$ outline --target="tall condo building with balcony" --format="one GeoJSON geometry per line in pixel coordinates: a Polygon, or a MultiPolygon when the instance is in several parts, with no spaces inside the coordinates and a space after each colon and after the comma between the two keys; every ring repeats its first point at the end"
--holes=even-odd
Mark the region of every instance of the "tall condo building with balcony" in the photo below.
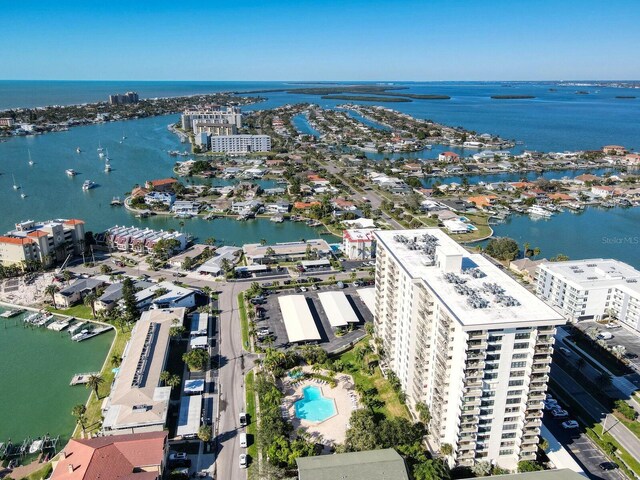
{"type": "Polygon", "coordinates": [[[562,316],[532,294],[480,254],[471,254],[439,229],[374,231],[377,243],[375,329],[384,362],[399,378],[410,409],[418,417],[419,404],[426,404],[430,410],[429,435],[436,448],[449,443],[453,448],[451,463],[470,466],[479,461],[491,461],[505,468],[514,469],[518,461],[535,459],[556,327],[566,322],[562,316]]]}

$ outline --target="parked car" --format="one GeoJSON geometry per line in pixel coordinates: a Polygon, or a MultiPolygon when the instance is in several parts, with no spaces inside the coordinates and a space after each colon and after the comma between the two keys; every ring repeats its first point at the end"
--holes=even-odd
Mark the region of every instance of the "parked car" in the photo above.
{"type": "Polygon", "coordinates": [[[564,418],[568,417],[568,413],[567,411],[560,408],[559,409],[553,410],[551,411],[551,415],[555,418],[564,418]]]}
{"type": "Polygon", "coordinates": [[[602,340],[608,340],[614,338],[613,334],[612,334],[609,332],[600,332],[602,333],[598,334],[597,339],[602,340]]]}
{"type": "Polygon", "coordinates": [[[175,453],[170,453],[169,458],[170,461],[177,460],[182,460],[187,459],[187,454],[183,452],[173,452],[175,453]]]}
{"type": "Polygon", "coordinates": [[[246,412],[240,412],[239,415],[239,420],[240,426],[244,427],[245,426],[247,425],[247,416],[246,412]]]}
{"type": "Polygon", "coordinates": [[[630,352],[629,352],[625,354],[625,357],[628,359],[634,359],[638,358],[638,355],[634,353],[630,352]]]}
{"type": "Polygon", "coordinates": [[[558,350],[563,354],[567,356],[569,356],[571,353],[569,349],[565,347],[559,347],[558,350]]]}
{"type": "Polygon", "coordinates": [[[607,329],[616,329],[621,328],[621,325],[617,323],[613,322],[609,322],[606,326],[607,329]]]}
{"type": "Polygon", "coordinates": [[[562,422],[561,426],[565,429],[575,429],[579,427],[579,425],[577,421],[573,420],[567,420],[569,421],[562,422]]]}
{"type": "Polygon", "coordinates": [[[599,463],[599,468],[602,470],[606,471],[609,470],[613,470],[619,468],[619,467],[616,463],[607,461],[600,464],[599,463]]]}
{"type": "Polygon", "coordinates": [[[247,455],[245,454],[240,454],[239,457],[239,464],[240,468],[247,468],[247,455]]]}
{"type": "Polygon", "coordinates": [[[300,291],[303,292],[307,292],[307,288],[303,286],[301,288],[300,286],[300,291]]]}

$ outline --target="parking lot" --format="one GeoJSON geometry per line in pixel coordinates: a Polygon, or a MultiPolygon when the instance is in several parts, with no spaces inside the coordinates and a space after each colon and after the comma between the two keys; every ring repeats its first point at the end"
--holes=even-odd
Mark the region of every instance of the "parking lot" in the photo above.
{"type": "Polygon", "coordinates": [[[608,332],[612,334],[613,338],[604,341],[608,346],[613,347],[620,345],[625,347],[629,364],[636,372],[640,372],[640,332],[636,332],[630,328],[625,326],[620,326],[619,328],[609,329],[603,325],[593,321],[584,321],[578,323],[576,326],[585,332],[590,328],[595,327],[601,332],[608,332]]]}
{"type": "Polygon", "coordinates": [[[267,296],[266,302],[258,307],[264,309],[266,318],[262,320],[256,319],[258,330],[265,328],[270,331],[274,340],[273,346],[277,348],[285,348],[289,346],[289,342],[278,301],[279,296],[298,294],[305,296],[321,337],[320,345],[330,353],[360,339],[365,335],[364,324],[372,320],[372,314],[364,304],[356,292],[357,289],[366,287],[349,285],[341,289],[335,285],[321,286],[316,290],[308,289],[303,293],[298,287],[274,292],[267,296]],[[356,324],[354,330],[341,336],[336,336],[318,298],[317,294],[323,291],[343,291],[360,321],[356,324]]]}

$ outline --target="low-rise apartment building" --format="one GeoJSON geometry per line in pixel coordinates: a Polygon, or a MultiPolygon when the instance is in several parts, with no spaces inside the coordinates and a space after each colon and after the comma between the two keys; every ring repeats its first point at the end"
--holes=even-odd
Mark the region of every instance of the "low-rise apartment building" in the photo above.
{"type": "Polygon", "coordinates": [[[375,240],[372,229],[348,229],[343,231],[343,240],[342,247],[344,255],[351,260],[363,260],[370,259],[375,257],[375,240]]]}
{"type": "Polygon", "coordinates": [[[539,265],[537,273],[537,295],[548,303],[561,310],[569,321],[591,320],[599,320],[607,316],[613,317],[635,329],[640,331],[640,272],[629,265],[613,259],[588,259],[583,260],[560,262],[551,262],[539,265]]]}
{"type": "Polygon", "coordinates": [[[0,237],[0,262],[3,266],[22,265],[31,262],[40,262],[47,267],[57,261],[64,261],[68,255],[79,255],[84,251],[85,243],[84,221],[76,219],[57,219],[40,222],[36,222],[32,220],[17,223],[14,230],[9,231],[6,235],[0,237]]]}
{"type": "Polygon", "coordinates": [[[279,261],[297,261],[307,259],[312,259],[329,257],[332,253],[332,249],[326,241],[322,239],[312,239],[304,241],[279,243],[270,245],[254,244],[246,244],[242,247],[248,265],[256,264],[275,263],[279,261]]]}

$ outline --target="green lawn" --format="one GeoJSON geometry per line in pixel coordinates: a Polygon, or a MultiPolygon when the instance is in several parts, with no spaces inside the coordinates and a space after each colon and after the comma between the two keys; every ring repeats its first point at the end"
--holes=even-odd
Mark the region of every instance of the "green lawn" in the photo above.
{"type": "Polygon", "coordinates": [[[401,403],[397,395],[389,383],[384,377],[379,367],[375,369],[373,376],[367,371],[361,370],[360,363],[356,357],[355,352],[358,345],[361,345],[369,341],[369,337],[364,337],[355,347],[339,356],[339,358],[345,365],[349,364],[355,366],[355,368],[346,372],[352,375],[356,385],[361,385],[366,389],[374,387],[377,389],[379,398],[385,403],[378,411],[386,416],[403,417],[411,420],[407,407],[401,403]]]}
{"type": "Polygon", "coordinates": [[[92,315],[92,311],[90,307],[82,304],[78,304],[67,309],[55,309],[51,307],[47,307],[47,310],[53,313],[81,318],[90,320],[93,319],[92,315]]]}
{"type": "Polygon", "coordinates": [[[249,326],[246,309],[244,298],[244,293],[240,292],[237,297],[237,298],[241,324],[241,332],[243,345],[246,350],[250,351],[249,334],[249,326]]]}
{"type": "Polygon", "coordinates": [[[40,480],[48,477],[52,471],[53,468],[51,463],[46,463],[43,467],[32,473],[26,477],[24,477],[24,480],[40,480]]]}
{"type": "MultiPolygon", "coordinates": [[[[116,329],[116,334],[110,350],[107,356],[107,360],[101,372],[101,375],[104,381],[99,388],[99,399],[91,392],[87,406],[86,421],[87,431],[95,431],[100,427],[101,421],[101,405],[104,398],[109,395],[112,382],[114,378],[113,367],[111,360],[112,356],[116,355],[121,356],[127,343],[131,335],[131,331],[126,329],[124,333],[116,329]]],[[[77,438],[80,436],[81,430],[78,425],[73,436],[77,438]]]]}
{"type": "Polygon", "coordinates": [[[617,412],[616,411],[615,415],[618,420],[622,423],[632,432],[640,439],[640,422],[637,420],[630,420],[625,417],[617,412]]]}

